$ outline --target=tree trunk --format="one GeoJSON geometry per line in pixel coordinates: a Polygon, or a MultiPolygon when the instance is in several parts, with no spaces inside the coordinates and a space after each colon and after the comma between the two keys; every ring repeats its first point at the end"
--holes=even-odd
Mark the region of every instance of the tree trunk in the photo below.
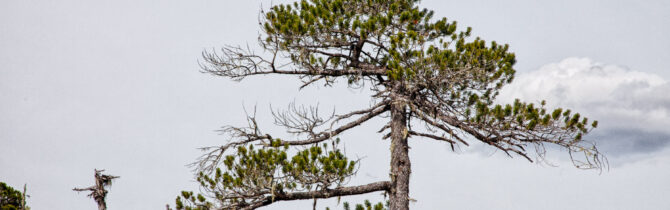
{"type": "Polygon", "coordinates": [[[26,192],[27,184],[24,184],[24,186],[22,196],[21,204],[20,209],[22,210],[26,210],[26,192]]]}
{"type": "Polygon", "coordinates": [[[409,181],[411,170],[410,160],[408,154],[409,148],[407,138],[408,132],[406,122],[407,123],[405,105],[400,101],[394,99],[391,109],[391,184],[392,184],[390,192],[389,201],[390,210],[409,210],[409,181]]]}
{"type": "Polygon", "coordinates": [[[104,188],[111,185],[113,179],[119,178],[118,176],[114,176],[101,174],[104,170],[99,170],[95,169],[95,177],[96,185],[86,188],[74,188],[73,190],[78,192],[83,191],[91,191],[90,197],[94,198],[98,206],[98,210],[106,210],[106,204],[105,199],[108,191],[104,188]]]}
{"type": "Polygon", "coordinates": [[[106,203],[104,197],[100,198],[97,198],[95,199],[97,203],[98,207],[98,210],[104,210],[108,209],[106,207],[106,203]]]}
{"type": "Polygon", "coordinates": [[[96,170],[95,179],[96,177],[96,186],[94,198],[98,206],[98,210],[106,210],[106,200],[105,202],[107,192],[105,189],[105,182],[106,178],[100,173],[96,170]]]}

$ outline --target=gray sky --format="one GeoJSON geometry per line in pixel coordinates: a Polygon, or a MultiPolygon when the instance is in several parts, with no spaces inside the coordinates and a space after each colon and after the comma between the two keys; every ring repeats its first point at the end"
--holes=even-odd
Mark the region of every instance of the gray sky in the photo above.
{"type": "MultiPolygon", "coordinates": [[[[0,174],[0,180],[18,188],[27,182],[32,209],[94,209],[96,204],[82,193],[71,192],[71,188],[93,184],[93,168],[101,168],[121,177],[112,188],[108,198],[109,209],[158,209],[172,203],[180,190],[198,190],[186,165],[200,154],[195,148],[224,143],[226,139],[213,131],[224,125],[244,125],[244,110],[257,106],[259,119],[267,132],[280,132],[269,120],[269,106],[282,107],[294,101],[298,104],[319,105],[324,110],[348,111],[368,105],[369,99],[366,91],[318,87],[298,91],[298,81],[290,77],[266,77],[250,78],[239,83],[199,73],[197,61],[202,50],[247,43],[254,45],[258,33],[257,22],[261,1],[55,1],[5,0],[0,3],[0,174]]],[[[446,1],[423,1],[422,6],[435,10],[437,16],[459,21],[459,26],[473,26],[475,36],[510,44],[517,57],[518,78],[500,97],[501,102],[517,97],[531,101],[547,98],[551,106],[569,106],[600,120],[602,126],[592,135],[610,158],[611,170],[602,174],[574,169],[560,151],[552,151],[548,157],[557,167],[529,163],[521,158],[507,158],[492,149],[476,145],[453,154],[446,145],[422,139],[411,140],[413,171],[411,183],[412,209],[665,209],[670,203],[663,195],[670,194],[670,133],[667,129],[670,124],[670,75],[666,62],[670,60],[670,2],[664,1],[446,1]]],[[[388,179],[388,143],[375,133],[383,121],[377,120],[342,136],[348,155],[363,158],[361,170],[350,184],[388,179]]],[[[308,208],[309,202],[284,202],[264,209],[308,208]]],[[[346,200],[381,199],[378,193],[346,200]]],[[[334,208],[334,201],[323,202],[334,208]]]]}

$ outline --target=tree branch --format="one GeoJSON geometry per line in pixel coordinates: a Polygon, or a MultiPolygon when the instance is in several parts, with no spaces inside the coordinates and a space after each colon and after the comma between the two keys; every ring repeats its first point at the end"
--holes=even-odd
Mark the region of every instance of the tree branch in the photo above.
{"type": "Polygon", "coordinates": [[[348,187],[341,187],[333,189],[326,189],[318,191],[304,192],[282,193],[275,194],[274,196],[267,196],[257,202],[250,203],[246,206],[239,206],[243,209],[254,209],[271,204],[278,201],[300,200],[320,198],[327,198],[343,196],[356,195],[369,193],[379,191],[385,191],[389,190],[391,186],[391,182],[387,181],[381,181],[363,185],[348,187]]]}
{"type": "MultiPolygon", "coordinates": [[[[220,161],[224,154],[229,148],[243,145],[259,141],[268,140],[274,140],[270,134],[262,134],[259,129],[254,117],[248,117],[250,127],[246,128],[227,127],[222,131],[230,134],[232,138],[240,138],[239,140],[233,141],[221,146],[199,148],[206,152],[197,161],[191,164],[191,166],[197,166],[197,169],[206,172],[212,172],[220,161]]],[[[329,139],[341,133],[359,125],[389,110],[388,101],[383,101],[366,110],[355,111],[338,117],[334,122],[335,123],[339,120],[344,119],[357,114],[364,114],[361,117],[333,130],[329,129],[318,133],[314,133],[310,138],[302,140],[281,140],[280,144],[297,145],[307,145],[321,142],[329,139]]]]}
{"type": "Polygon", "coordinates": [[[443,137],[430,134],[421,133],[414,131],[410,130],[409,133],[410,135],[417,136],[425,137],[441,141],[445,141],[449,143],[452,149],[453,152],[454,150],[454,144],[456,144],[456,142],[452,140],[442,136],[443,137]]]}
{"type": "Polygon", "coordinates": [[[221,55],[213,52],[203,52],[202,55],[208,65],[200,64],[203,71],[214,75],[228,77],[234,80],[240,80],[248,76],[258,75],[273,74],[298,75],[303,76],[329,76],[333,77],[351,75],[361,75],[365,76],[372,75],[386,75],[386,69],[370,65],[361,66],[361,68],[332,69],[330,68],[310,68],[307,70],[296,70],[276,69],[282,67],[276,67],[276,52],[274,52],[273,59],[268,60],[259,55],[255,54],[248,49],[245,50],[239,47],[229,47],[222,48],[221,55]]]}

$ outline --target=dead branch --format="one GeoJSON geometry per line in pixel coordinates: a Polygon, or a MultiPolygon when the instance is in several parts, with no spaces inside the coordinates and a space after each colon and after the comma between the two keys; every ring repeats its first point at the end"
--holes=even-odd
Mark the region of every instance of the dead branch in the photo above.
{"type": "MultiPolygon", "coordinates": [[[[299,140],[280,140],[281,144],[296,145],[308,145],[318,143],[333,138],[341,133],[357,126],[387,111],[388,111],[388,102],[384,101],[375,105],[366,113],[362,111],[356,111],[340,116],[345,116],[362,115],[362,116],[343,125],[334,129],[330,128],[320,132],[313,131],[314,127],[314,122],[318,125],[325,123],[318,120],[314,121],[315,116],[303,116],[313,121],[302,125],[300,120],[306,120],[299,117],[291,120],[285,119],[280,121],[279,125],[287,125],[296,132],[301,133],[306,133],[310,134],[307,139],[299,140]],[[291,123],[292,120],[296,122],[291,123]]],[[[229,126],[221,130],[224,133],[229,134],[233,140],[226,144],[221,146],[200,148],[206,152],[195,162],[190,165],[196,166],[196,170],[211,173],[221,161],[226,151],[231,148],[256,142],[260,142],[266,144],[268,143],[263,141],[275,140],[271,135],[262,133],[259,128],[254,116],[248,116],[249,127],[241,128],[229,126]]],[[[339,117],[336,121],[345,118],[339,117]]],[[[283,116],[277,115],[281,118],[283,116]]]]}
{"type": "Polygon", "coordinates": [[[111,186],[113,180],[121,177],[115,176],[102,174],[103,170],[99,170],[95,169],[95,179],[96,185],[85,188],[74,188],[73,190],[78,192],[85,191],[92,191],[88,196],[94,198],[98,205],[98,210],[106,210],[106,203],[105,199],[108,192],[105,187],[111,186]]]}

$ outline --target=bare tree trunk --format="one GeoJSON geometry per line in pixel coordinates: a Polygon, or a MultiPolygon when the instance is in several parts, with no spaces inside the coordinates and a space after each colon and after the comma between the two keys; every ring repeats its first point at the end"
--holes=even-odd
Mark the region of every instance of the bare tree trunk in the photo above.
{"type": "Polygon", "coordinates": [[[113,179],[119,178],[119,176],[114,176],[102,174],[103,170],[99,170],[95,169],[95,179],[96,185],[86,188],[74,188],[73,191],[92,191],[88,196],[94,198],[98,206],[98,210],[106,210],[106,204],[105,199],[108,191],[104,188],[111,185],[113,179]]]}
{"type": "Polygon", "coordinates": [[[104,199],[105,198],[98,197],[94,200],[96,200],[98,206],[98,210],[104,210],[108,209],[106,207],[106,203],[104,199]]]}
{"type": "Polygon", "coordinates": [[[21,205],[20,209],[22,210],[26,210],[26,192],[27,184],[24,184],[24,186],[22,196],[21,205]]]}
{"type": "Polygon", "coordinates": [[[391,185],[389,205],[391,210],[409,210],[409,181],[411,170],[411,164],[408,154],[409,148],[407,139],[408,135],[406,112],[404,103],[398,100],[394,100],[391,109],[391,185]]]}
{"type": "Polygon", "coordinates": [[[107,191],[105,188],[107,180],[108,179],[104,178],[102,174],[96,170],[95,176],[96,184],[96,192],[97,196],[93,196],[98,206],[98,210],[106,210],[106,203],[105,199],[106,197],[107,191]]]}

